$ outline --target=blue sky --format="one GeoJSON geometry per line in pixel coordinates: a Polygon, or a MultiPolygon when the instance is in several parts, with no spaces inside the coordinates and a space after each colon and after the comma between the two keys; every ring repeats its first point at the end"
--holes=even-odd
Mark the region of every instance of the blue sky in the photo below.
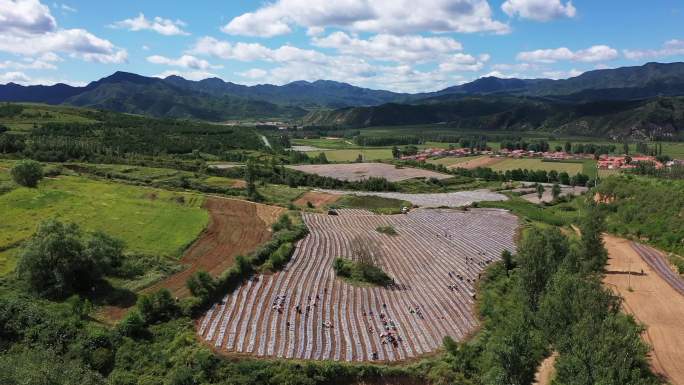
{"type": "Polygon", "coordinates": [[[53,2],[41,0],[0,0],[0,83],[47,84],[58,82],[85,84],[119,70],[160,77],[176,74],[195,80],[214,76],[240,84],[274,83],[281,84],[296,80],[330,79],[367,87],[409,92],[436,90],[483,76],[567,78],[588,70],[642,64],[650,61],[671,62],[684,60],[684,2],[672,0],[639,1],[633,0],[352,0],[193,1],[121,0],[114,2],[71,0],[53,2]]]}

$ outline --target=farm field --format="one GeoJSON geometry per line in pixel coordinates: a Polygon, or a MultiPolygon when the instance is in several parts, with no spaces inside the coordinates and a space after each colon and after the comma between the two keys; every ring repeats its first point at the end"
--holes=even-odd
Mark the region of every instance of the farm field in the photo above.
{"type": "Polygon", "coordinates": [[[212,307],[197,323],[197,332],[202,340],[220,352],[235,352],[267,357],[346,361],[371,361],[375,352],[379,361],[398,361],[414,358],[434,351],[440,347],[445,335],[461,341],[476,328],[478,323],[473,311],[475,283],[480,273],[489,262],[497,260],[504,249],[513,251],[518,218],[505,211],[476,209],[468,211],[444,210],[417,210],[405,215],[376,215],[360,210],[341,210],[338,216],[304,213],[303,218],[311,233],[298,243],[294,255],[284,270],[271,275],[260,275],[247,282],[212,307]],[[379,264],[396,282],[390,287],[355,287],[336,277],[331,264],[336,257],[351,257],[352,242],[366,241],[379,245],[373,253],[379,264]],[[376,227],[392,225],[398,234],[391,237],[375,231],[376,227]],[[389,332],[399,338],[397,344],[384,343],[380,334],[389,332]],[[455,285],[456,290],[449,290],[448,285],[455,285]],[[294,308],[301,305],[301,314],[294,308]],[[420,312],[409,311],[418,307],[420,312]]]}
{"type": "Polygon", "coordinates": [[[474,202],[487,201],[503,201],[509,199],[504,195],[487,190],[476,190],[441,193],[411,194],[406,193],[384,192],[366,192],[350,191],[328,190],[319,190],[321,191],[334,194],[346,194],[362,196],[373,196],[392,199],[402,200],[421,207],[457,207],[469,205],[474,202]]]}
{"type": "Polygon", "coordinates": [[[566,172],[571,175],[573,175],[583,171],[583,163],[557,162],[545,162],[540,159],[522,159],[504,158],[503,160],[489,166],[496,171],[505,171],[517,169],[540,170],[550,171],[554,170],[558,172],[566,172]]]}
{"type": "MultiPolygon", "coordinates": [[[[5,273],[13,269],[16,256],[14,252],[19,243],[31,235],[40,221],[52,217],[79,224],[86,231],[99,230],[125,241],[128,251],[150,255],[177,257],[201,233],[208,221],[208,214],[201,206],[204,200],[201,196],[94,180],[72,176],[61,176],[53,179],[45,179],[34,189],[18,187],[0,196],[0,210],[3,214],[0,224],[0,249],[7,249],[0,260],[0,272],[5,273]]],[[[0,169],[0,173],[8,173],[0,169]]]]}
{"type": "Polygon", "coordinates": [[[636,247],[628,240],[605,234],[604,239],[609,255],[609,259],[607,268],[609,272],[604,279],[604,284],[613,289],[624,299],[623,306],[625,311],[631,314],[640,322],[645,323],[646,331],[642,336],[653,348],[651,355],[651,364],[655,372],[664,375],[667,380],[673,384],[684,384],[684,363],[681,359],[681,348],[684,344],[684,335],[681,328],[681,321],[684,317],[684,296],[676,290],[645,262],[636,247]],[[633,272],[634,274],[624,274],[624,272],[633,272]],[[645,274],[639,274],[642,270],[645,274]]]}
{"type": "Polygon", "coordinates": [[[364,161],[370,161],[392,159],[392,153],[391,148],[355,148],[351,149],[339,149],[335,150],[313,151],[306,153],[311,157],[318,156],[321,152],[325,153],[327,160],[334,162],[352,162],[356,160],[360,154],[362,156],[364,161]]]}
{"type": "Polygon", "coordinates": [[[331,164],[311,165],[287,166],[287,167],[300,171],[343,180],[352,181],[358,181],[372,177],[382,177],[390,181],[398,181],[420,177],[427,178],[448,179],[452,176],[427,170],[407,167],[398,168],[394,165],[379,163],[352,163],[350,164],[331,164]]]}
{"type": "Polygon", "coordinates": [[[242,200],[208,197],[205,201],[203,207],[210,213],[210,221],[208,226],[198,239],[187,249],[179,263],[189,267],[167,278],[148,288],[146,292],[153,292],[162,288],[168,288],[174,296],[181,298],[188,296],[189,292],[186,283],[187,279],[197,271],[205,271],[216,277],[232,266],[234,259],[237,255],[245,255],[252,251],[271,237],[271,231],[270,227],[285,210],[279,207],[257,204],[242,200]]]}
{"type": "Polygon", "coordinates": [[[10,117],[0,117],[0,124],[5,126],[14,131],[27,131],[31,129],[36,125],[48,123],[93,123],[98,121],[91,118],[86,117],[84,113],[95,111],[65,106],[58,106],[41,104],[27,103],[22,103],[23,108],[22,112],[18,115],[10,117]]]}
{"type": "Polygon", "coordinates": [[[300,197],[292,203],[296,205],[302,207],[306,207],[309,202],[312,206],[316,208],[323,207],[330,204],[334,203],[341,198],[339,195],[324,193],[323,192],[309,191],[300,196],[300,197]]]}

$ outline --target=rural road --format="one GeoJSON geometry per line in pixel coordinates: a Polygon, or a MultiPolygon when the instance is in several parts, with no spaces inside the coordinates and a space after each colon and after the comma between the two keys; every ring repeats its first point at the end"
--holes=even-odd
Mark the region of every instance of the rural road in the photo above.
{"type": "Polygon", "coordinates": [[[640,244],[636,242],[632,242],[632,246],[634,249],[651,268],[657,272],[659,276],[671,285],[671,286],[681,294],[684,295],[684,280],[679,277],[679,275],[672,271],[663,254],[657,250],[647,246],[640,244]]]}
{"type": "Polygon", "coordinates": [[[261,138],[264,143],[265,146],[271,148],[271,145],[266,137],[267,136],[261,135],[260,136],[261,138]]]}
{"type": "Polygon", "coordinates": [[[653,256],[660,253],[646,246],[635,245],[632,241],[605,234],[604,241],[609,253],[609,259],[604,284],[614,290],[624,299],[623,306],[626,312],[633,315],[637,321],[644,324],[646,329],[643,338],[652,347],[651,364],[654,372],[661,374],[674,385],[684,385],[684,333],[681,322],[684,318],[684,296],[672,284],[659,274],[660,267],[652,268],[648,261],[654,262],[653,256]],[[625,272],[634,272],[626,275],[625,272]],[[640,274],[643,269],[644,275],[640,274]]]}

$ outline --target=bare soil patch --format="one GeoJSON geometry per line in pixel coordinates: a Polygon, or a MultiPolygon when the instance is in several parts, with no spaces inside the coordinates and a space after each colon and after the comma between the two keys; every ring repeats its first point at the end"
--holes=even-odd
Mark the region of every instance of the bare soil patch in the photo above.
{"type": "Polygon", "coordinates": [[[534,385],[550,385],[554,377],[556,372],[555,367],[555,362],[558,356],[558,352],[553,352],[550,356],[543,360],[537,370],[535,377],[534,385]]]}
{"type": "Polygon", "coordinates": [[[633,246],[631,241],[605,234],[604,240],[609,253],[608,272],[603,282],[616,291],[624,300],[623,304],[626,311],[631,314],[639,321],[645,324],[647,329],[643,337],[653,348],[651,360],[654,371],[665,376],[673,385],[684,385],[684,329],[681,324],[684,319],[684,296],[678,292],[654,270],[643,259],[633,246]],[[625,274],[629,272],[634,274],[625,274]]]}
{"type": "Polygon", "coordinates": [[[311,191],[305,193],[299,198],[293,202],[296,206],[306,207],[308,201],[316,208],[322,207],[331,204],[335,202],[341,198],[341,196],[333,194],[320,192],[311,191]]]}
{"type": "Polygon", "coordinates": [[[457,168],[474,169],[480,167],[489,167],[506,159],[507,158],[503,158],[491,157],[486,156],[484,157],[480,157],[470,160],[452,165],[447,168],[457,168]]]}
{"type": "Polygon", "coordinates": [[[270,227],[285,210],[279,207],[257,204],[248,201],[208,197],[203,205],[210,213],[210,223],[198,240],[193,243],[185,253],[180,262],[188,268],[169,277],[145,290],[151,292],[164,288],[170,289],[173,295],[179,297],[184,297],[190,295],[185,283],[189,277],[197,271],[208,271],[212,276],[217,276],[232,266],[236,255],[247,254],[272,237],[270,227]]]}
{"type": "Polygon", "coordinates": [[[351,163],[349,164],[330,164],[287,166],[293,169],[322,176],[334,178],[341,180],[354,181],[358,181],[374,177],[382,177],[390,181],[398,181],[415,178],[429,178],[446,179],[453,176],[428,170],[406,167],[398,168],[394,165],[379,163],[351,163]]]}

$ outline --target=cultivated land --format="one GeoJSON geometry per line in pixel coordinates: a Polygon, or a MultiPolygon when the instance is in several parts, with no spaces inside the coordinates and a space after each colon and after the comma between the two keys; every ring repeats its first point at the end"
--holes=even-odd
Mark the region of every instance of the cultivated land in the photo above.
{"type": "Polygon", "coordinates": [[[203,207],[210,212],[210,221],[208,226],[198,239],[192,244],[184,254],[180,263],[189,267],[149,287],[146,292],[153,292],[162,288],[168,288],[173,295],[181,298],[190,295],[185,282],[191,275],[198,271],[205,271],[216,277],[232,266],[237,255],[245,255],[252,251],[271,237],[271,231],[270,227],[285,210],[281,207],[264,205],[241,200],[212,197],[207,197],[203,207]]]}
{"type": "Polygon", "coordinates": [[[351,191],[329,190],[319,190],[327,193],[343,195],[344,194],[362,196],[374,196],[399,200],[410,202],[411,204],[422,207],[457,207],[470,205],[474,202],[487,201],[503,201],[508,199],[505,195],[485,190],[460,191],[456,192],[442,193],[411,194],[407,193],[383,192],[365,192],[351,191]]]}
{"type": "Polygon", "coordinates": [[[559,162],[547,162],[540,159],[522,159],[504,158],[500,162],[496,162],[488,166],[489,167],[496,171],[504,171],[517,169],[540,170],[550,171],[554,170],[558,172],[566,172],[571,175],[573,175],[583,171],[583,163],[559,162]]]}
{"type": "Polygon", "coordinates": [[[310,191],[303,194],[296,200],[292,203],[298,206],[305,207],[309,203],[317,208],[326,206],[335,202],[339,200],[340,196],[336,194],[332,194],[321,192],[314,191],[310,191]]]}
{"type": "Polygon", "coordinates": [[[654,250],[641,245],[636,246],[630,241],[606,234],[604,240],[609,253],[608,273],[604,280],[605,284],[617,291],[624,300],[623,305],[626,311],[634,315],[637,320],[645,324],[646,332],[643,337],[652,347],[652,366],[656,372],[662,374],[674,385],[684,385],[684,361],[681,356],[684,345],[684,333],[681,322],[684,318],[684,295],[679,292],[645,261],[654,250]]]}
{"type": "MultiPolygon", "coordinates": [[[[5,274],[13,269],[21,242],[31,236],[40,222],[48,218],[54,218],[79,224],[86,231],[98,230],[125,241],[128,252],[167,257],[177,257],[201,233],[208,221],[208,213],[200,207],[203,202],[202,196],[107,182],[72,176],[60,176],[56,178],[43,179],[37,188],[18,187],[0,196],[0,210],[2,217],[0,224],[0,250],[5,250],[0,256],[0,273],[5,274]]],[[[8,172],[0,169],[0,175],[8,172]]]]}
{"type": "Polygon", "coordinates": [[[400,168],[393,165],[380,163],[352,163],[350,164],[332,164],[310,165],[288,166],[287,167],[304,172],[315,174],[322,176],[335,178],[341,180],[354,181],[358,181],[372,177],[382,177],[390,181],[398,181],[415,178],[428,178],[447,179],[453,176],[427,170],[405,167],[400,168]]]}
{"type": "Polygon", "coordinates": [[[338,216],[304,213],[303,218],[311,233],[299,243],[291,260],[283,271],[270,275],[257,276],[213,306],[198,322],[197,331],[202,339],[219,351],[244,353],[268,357],[347,361],[371,361],[375,352],[379,361],[393,361],[409,359],[434,351],[441,346],[443,337],[448,335],[458,340],[463,339],[477,327],[477,320],[473,312],[473,296],[478,275],[490,261],[496,261],[504,249],[513,251],[518,219],[510,213],[500,210],[478,209],[464,212],[452,210],[418,210],[405,215],[374,215],[362,210],[341,210],[338,216]],[[379,245],[374,256],[381,267],[396,281],[392,287],[354,287],[337,278],[332,268],[335,257],[352,257],[352,241],[364,237],[379,245]],[[383,344],[380,334],[389,332],[402,339],[395,347],[390,343],[383,344]],[[376,227],[392,225],[398,234],[391,237],[375,231],[376,227]],[[294,308],[301,305],[301,314],[294,308]],[[420,312],[410,312],[418,306],[420,312]]]}
{"type": "Polygon", "coordinates": [[[360,148],[356,149],[342,149],[306,152],[311,157],[318,156],[321,152],[325,153],[327,160],[335,162],[349,162],[356,161],[359,155],[361,155],[364,161],[371,161],[392,159],[392,152],[390,148],[360,148]]]}

